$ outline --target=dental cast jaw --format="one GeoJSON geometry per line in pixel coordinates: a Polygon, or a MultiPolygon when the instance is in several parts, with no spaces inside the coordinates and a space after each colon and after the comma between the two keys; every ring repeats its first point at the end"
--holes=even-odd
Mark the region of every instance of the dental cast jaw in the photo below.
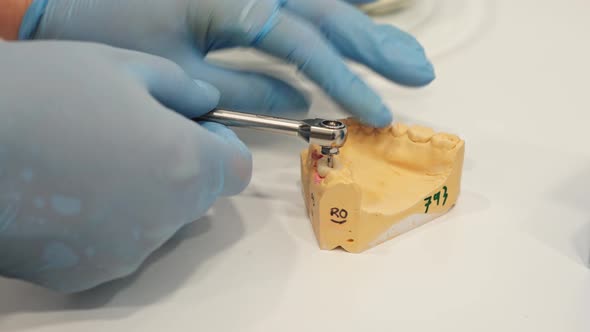
{"type": "Polygon", "coordinates": [[[340,150],[340,154],[334,157],[334,168],[328,167],[326,157],[321,155],[319,146],[312,145],[301,153],[301,176],[306,207],[320,247],[327,250],[341,247],[350,252],[361,252],[398,235],[405,233],[445,213],[456,203],[460,189],[464,152],[464,142],[455,135],[434,132],[431,128],[417,126],[409,127],[398,123],[388,128],[378,129],[364,126],[352,119],[347,119],[348,133],[347,143],[340,150]]]}

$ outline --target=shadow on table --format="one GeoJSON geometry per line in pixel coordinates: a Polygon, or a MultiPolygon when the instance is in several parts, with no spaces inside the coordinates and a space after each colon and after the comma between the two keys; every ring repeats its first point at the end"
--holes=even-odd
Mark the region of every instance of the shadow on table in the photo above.
{"type": "Polygon", "coordinates": [[[583,262],[585,262],[586,266],[590,269],[590,218],[587,223],[577,232],[574,235],[572,240],[575,249],[579,254],[583,262]]]}
{"type": "Polygon", "coordinates": [[[573,170],[569,171],[570,176],[564,181],[558,185],[548,189],[542,194],[547,196],[556,203],[549,207],[541,207],[531,218],[530,226],[535,237],[561,254],[590,269],[590,216],[590,208],[586,198],[590,182],[590,165],[586,165],[578,171],[573,170]],[[564,210],[574,210],[566,214],[574,217],[564,218],[564,210]],[[542,224],[538,220],[546,220],[542,224]]]}
{"type": "MultiPolygon", "coordinates": [[[[128,316],[145,306],[154,303],[179,289],[191,277],[201,264],[227,248],[240,239],[244,232],[244,226],[239,214],[229,199],[224,199],[215,204],[214,216],[208,216],[186,226],[159,249],[151,255],[137,272],[128,277],[107,283],[88,291],[68,296],[55,293],[45,289],[17,281],[4,280],[0,279],[0,292],[2,299],[0,303],[0,323],[5,315],[31,312],[76,311],[88,310],[88,315],[81,313],[73,320],[96,319],[116,319],[128,316]],[[100,309],[116,309],[114,310],[89,310],[100,309]]],[[[73,317],[66,315],[49,315],[29,324],[44,325],[61,323],[66,320],[70,321],[73,317]]]]}
{"type": "MultiPolygon", "coordinates": [[[[582,215],[590,216],[590,208],[587,200],[588,188],[590,188],[590,165],[585,165],[580,172],[574,173],[570,180],[566,182],[558,188],[553,191],[555,199],[561,203],[582,211],[582,215]]],[[[571,238],[572,247],[582,263],[590,269],[590,217],[586,217],[584,222],[575,232],[571,238]]]]}

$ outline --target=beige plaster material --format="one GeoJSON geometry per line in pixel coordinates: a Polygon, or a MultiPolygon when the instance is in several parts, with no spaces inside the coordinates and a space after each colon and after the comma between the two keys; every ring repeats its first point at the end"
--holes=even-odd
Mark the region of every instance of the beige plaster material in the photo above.
{"type": "Polygon", "coordinates": [[[319,146],[311,146],[301,153],[301,176],[305,205],[320,247],[327,250],[341,247],[350,252],[361,252],[403,233],[407,232],[447,212],[456,202],[460,191],[464,154],[464,141],[452,134],[436,133],[430,128],[418,126],[409,127],[399,123],[387,128],[379,129],[364,126],[352,119],[345,119],[349,129],[347,142],[335,159],[334,169],[326,165],[326,157],[321,155],[319,146]]]}

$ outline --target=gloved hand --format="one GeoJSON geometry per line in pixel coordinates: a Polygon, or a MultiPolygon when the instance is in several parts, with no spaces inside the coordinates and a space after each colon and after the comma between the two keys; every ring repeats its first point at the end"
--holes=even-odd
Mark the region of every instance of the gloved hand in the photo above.
{"type": "Polygon", "coordinates": [[[220,93],[208,84],[194,81],[171,61],[150,55],[95,44],[64,42],[0,42],[0,187],[0,275],[22,279],[63,292],[80,291],[133,272],[151,252],[160,246],[184,225],[201,217],[219,196],[237,194],[250,182],[251,156],[247,149],[229,129],[213,123],[196,124],[186,118],[199,116],[215,107],[220,93]]]}
{"type": "Polygon", "coordinates": [[[209,52],[232,47],[252,47],[294,64],[339,104],[362,121],[379,127],[390,124],[392,115],[378,95],[347,67],[342,56],[366,65],[391,80],[407,86],[424,86],[434,79],[433,69],[422,48],[412,36],[389,25],[376,24],[352,5],[338,0],[100,0],[51,0],[44,11],[41,5],[44,0],[38,0],[25,19],[24,27],[33,27],[35,19],[43,13],[35,33],[29,35],[32,39],[62,39],[94,41],[162,56],[175,61],[193,77],[209,82],[221,90],[220,106],[232,109],[270,113],[287,110],[307,110],[307,104],[300,92],[276,79],[259,74],[228,69],[206,62],[205,57],[209,52]]]}

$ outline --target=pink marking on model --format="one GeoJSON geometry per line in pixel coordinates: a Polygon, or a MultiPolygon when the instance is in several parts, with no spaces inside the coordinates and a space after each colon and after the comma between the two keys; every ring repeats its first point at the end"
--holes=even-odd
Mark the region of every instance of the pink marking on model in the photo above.
{"type": "Polygon", "coordinates": [[[313,167],[316,168],[317,168],[317,161],[324,157],[324,156],[316,152],[318,151],[314,150],[313,150],[311,155],[313,162],[313,167]]]}
{"type": "Polygon", "coordinates": [[[323,179],[316,170],[315,172],[314,170],[314,181],[316,184],[320,184],[323,179]]]}

